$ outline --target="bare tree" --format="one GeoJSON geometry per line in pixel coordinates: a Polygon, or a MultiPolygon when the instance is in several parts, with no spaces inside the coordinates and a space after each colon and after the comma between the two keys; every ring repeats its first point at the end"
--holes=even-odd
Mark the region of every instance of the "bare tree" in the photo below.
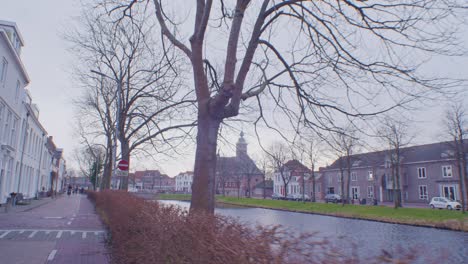
{"type": "Polygon", "coordinates": [[[311,172],[312,187],[311,196],[311,200],[312,202],[316,202],[316,174],[315,176],[316,165],[320,156],[320,150],[321,152],[319,141],[313,138],[312,138],[310,139],[309,140],[309,145],[310,143],[307,153],[308,159],[310,164],[311,172]]]}
{"type": "Polygon", "coordinates": [[[445,124],[446,122],[446,131],[450,136],[452,140],[452,146],[454,150],[456,162],[460,183],[460,188],[462,207],[462,213],[465,213],[466,197],[468,197],[467,186],[468,177],[467,166],[467,159],[466,146],[466,139],[468,136],[468,124],[466,111],[461,103],[455,103],[451,108],[446,111],[445,124]]]}
{"type": "Polygon", "coordinates": [[[291,179],[291,173],[287,171],[285,165],[289,158],[288,154],[290,151],[287,146],[279,142],[277,142],[272,144],[267,152],[270,160],[270,163],[274,172],[279,174],[284,186],[284,197],[286,197],[288,193],[288,186],[291,179]]]}
{"type": "Polygon", "coordinates": [[[357,132],[352,125],[348,125],[348,126],[336,135],[333,135],[331,141],[330,139],[328,143],[338,157],[340,172],[341,192],[343,205],[350,202],[350,185],[351,179],[352,157],[358,146],[357,132]],[[346,189],[345,186],[345,181],[344,174],[346,168],[346,189]]]}
{"type": "Polygon", "coordinates": [[[92,183],[95,190],[97,189],[99,181],[99,175],[101,174],[101,170],[103,166],[103,162],[105,154],[105,150],[101,146],[97,145],[84,145],[83,147],[75,151],[74,155],[79,167],[80,172],[92,183]]]}
{"type": "MultiPolygon", "coordinates": [[[[132,19],[123,19],[117,24],[114,17],[108,16],[105,9],[91,8],[86,10],[82,17],[82,29],[74,31],[68,35],[68,40],[74,44],[74,51],[81,60],[80,69],[75,72],[87,82],[103,82],[103,78],[109,85],[96,85],[101,88],[96,94],[89,94],[85,96],[95,96],[90,101],[106,100],[106,106],[116,114],[101,117],[109,119],[113,118],[112,122],[115,127],[113,136],[119,141],[121,159],[129,161],[131,153],[135,154],[162,153],[167,154],[177,146],[187,136],[188,130],[194,126],[194,118],[189,116],[194,112],[192,108],[194,100],[190,98],[191,91],[184,91],[177,78],[177,65],[176,58],[170,54],[157,52],[157,43],[151,36],[152,25],[145,9],[135,10],[132,19]]],[[[94,111],[108,113],[100,105],[96,105],[94,111]]],[[[123,178],[122,188],[127,189],[127,180],[123,178]]],[[[107,140],[111,140],[106,130],[107,140]]]]}
{"type": "MultiPolygon", "coordinates": [[[[300,122],[319,130],[336,130],[336,118],[368,118],[455,84],[445,79],[423,77],[417,67],[433,54],[449,55],[458,52],[454,23],[459,23],[456,12],[463,8],[462,0],[444,1],[422,0],[402,1],[339,1],[335,0],[313,1],[298,0],[282,1],[263,0],[259,1],[242,0],[228,1],[197,0],[192,12],[183,10],[183,4],[153,0],[161,35],[187,58],[192,68],[194,90],[196,94],[198,107],[197,124],[197,142],[191,210],[214,211],[214,204],[217,138],[221,123],[225,120],[237,116],[243,108],[241,101],[256,103],[257,117],[255,124],[275,125],[265,112],[268,99],[276,105],[275,109],[285,117],[287,124],[296,127],[300,122]],[[222,57],[223,75],[213,73],[214,61],[222,57]],[[190,38],[184,38],[184,30],[187,26],[191,29],[190,38]],[[173,14],[184,13],[182,18],[173,14]]],[[[123,18],[131,17],[133,9],[146,0],[106,0],[110,13],[120,11],[123,18]]]]}
{"type": "Polygon", "coordinates": [[[383,122],[381,127],[379,130],[379,134],[382,139],[388,147],[388,158],[390,162],[391,173],[392,177],[392,183],[394,202],[394,207],[395,209],[402,206],[401,173],[401,163],[403,158],[402,154],[403,148],[408,146],[411,142],[413,138],[408,132],[408,126],[406,122],[400,120],[396,120],[390,117],[386,117],[383,122]]]}

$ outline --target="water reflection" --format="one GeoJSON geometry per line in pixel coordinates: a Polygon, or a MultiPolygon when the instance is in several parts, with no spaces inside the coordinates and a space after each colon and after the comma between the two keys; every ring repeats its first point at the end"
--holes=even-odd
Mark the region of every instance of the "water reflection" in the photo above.
{"type": "MultiPolygon", "coordinates": [[[[358,245],[358,254],[362,257],[380,254],[382,249],[388,250],[401,248],[418,250],[427,257],[444,255],[443,263],[468,263],[468,233],[421,227],[384,223],[370,221],[341,218],[309,214],[288,212],[266,209],[224,206],[224,208],[216,208],[215,213],[236,218],[240,221],[250,225],[281,225],[297,232],[319,232],[318,236],[330,238],[331,242],[341,248],[345,248],[352,243],[358,245]]],[[[171,201],[159,201],[168,205],[176,205],[188,210],[189,202],[171,201]]]]}

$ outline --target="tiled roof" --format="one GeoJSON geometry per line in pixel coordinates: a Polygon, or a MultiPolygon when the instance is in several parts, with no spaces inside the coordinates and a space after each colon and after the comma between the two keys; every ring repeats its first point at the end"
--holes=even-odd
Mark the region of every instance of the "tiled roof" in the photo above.
{"type": "MultiPolygon", "coordinates": [[[[439,142],[435,143],[401,148],[402,164],[408,163],[451,159],[454,157],[453,142],[439,142]]],[[[384,165],[386,158],[388,161],[389,154],[389,150],[381,151],[358,154],[351,156],[351,161],[352,167],[371,167],[384,165]]],[[[341,160],[339,158],[329,166],[322,170],[335,169],[340,169],[340,161],[341,161],[344,169],[346,166],[346,158],[342,156],[341,160]]],[[[464,145],[465,151],[468,152],[468,140],[464,140],[464,145]]]]}

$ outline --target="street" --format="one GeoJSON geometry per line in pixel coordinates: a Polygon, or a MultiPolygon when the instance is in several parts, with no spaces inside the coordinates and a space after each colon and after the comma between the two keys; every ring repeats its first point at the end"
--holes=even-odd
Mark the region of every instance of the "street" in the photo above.
{"type": "Polygon", "coordinates": [[[106,232],[98,216],[94,211],[94,207],[86,196],[77,194],[69,196],[63,195],[54,200],[48,198],[38,201],[33,201],[31,205],[24,210],[19,206],[12,208],[6,213],[2,211],[0,215],[0,254],[2,263],[26,263],[31,264],[42,263],[100,263],[109,263],[104,242],[106,232]]]}

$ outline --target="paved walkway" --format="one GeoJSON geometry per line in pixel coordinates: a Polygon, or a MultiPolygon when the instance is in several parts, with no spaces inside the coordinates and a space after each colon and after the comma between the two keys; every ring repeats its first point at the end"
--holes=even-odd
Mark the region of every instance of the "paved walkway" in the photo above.
{"type": "Polygon", "coordinates": [[[70,196],[65,195],[55,199],[42,200],[22,209],[15,208],[7,213],[0,213],[0,263],[22,263],[27,264],[62,263],[73,264],[78,263],[95,264],[105,264],[109,262],[105,246],[105,230],[91,203],[86,196],[77,194],[70,196]]]}

